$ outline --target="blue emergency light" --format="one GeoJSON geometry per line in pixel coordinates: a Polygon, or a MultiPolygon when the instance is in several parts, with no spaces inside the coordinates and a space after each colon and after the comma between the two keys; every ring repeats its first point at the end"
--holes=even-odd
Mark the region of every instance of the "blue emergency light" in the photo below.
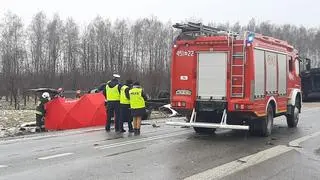
{"type": "Polygon", "coordinates": [[[255,34],[253,33],[249,33],[249,35],[247,37],[247,43],[252,43],[254,39],[255,34]]]}

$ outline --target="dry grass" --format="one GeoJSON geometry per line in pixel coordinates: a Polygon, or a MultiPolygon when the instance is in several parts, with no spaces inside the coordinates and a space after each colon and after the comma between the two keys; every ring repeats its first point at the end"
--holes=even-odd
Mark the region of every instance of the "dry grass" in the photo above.
{"type": "Polygon", "coordinates": [[[16,136],[17,135],[25,134],[27,132],[24,132],[20,131],[20,128],[21,124],[28,122],[32,122],[35,121],[35,112],[32,110],[0,110],[0,137],[16,136]]]}
{"type": "Polygon", "coordinates": [[[35,111],[31,110],[0,110],[0,128],[16,127],[21,125],[23,123],[28,122],[35,121],[35,111]]]}

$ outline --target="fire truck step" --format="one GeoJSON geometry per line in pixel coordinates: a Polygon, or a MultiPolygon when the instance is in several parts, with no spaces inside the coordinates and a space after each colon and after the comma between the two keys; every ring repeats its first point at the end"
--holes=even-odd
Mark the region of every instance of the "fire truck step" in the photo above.
{"type": "Polygon", "coordinates": [[[236,57],[242,57],[243,59],[244,55],[245,54],[234,54],[231,56],[236,57]]]}
{"type": "Polygon", "coordinates": [[[210,123],[194,122],[190,123],[182,122],[166,122],[167,125],[176,126],[196,127],[207,128],[213,128],[230,129],[245,130],[249,130],[249,126],[245,125],[231,125],[216,123],[210,123]]]}
{"type": "Polygon", "coordinates": [[[243,88],[245,86],[241,85],[232,85],[232,88],[243,88]]]}
{"type": "Polygon", "coordinates": [[[232,97],[243,97],[244,93],[232,93],[232,97]]]}

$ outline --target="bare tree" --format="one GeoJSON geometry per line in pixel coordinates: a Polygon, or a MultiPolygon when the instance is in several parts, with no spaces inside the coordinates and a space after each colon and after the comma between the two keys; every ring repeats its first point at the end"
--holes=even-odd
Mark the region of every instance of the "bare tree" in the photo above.
{"type": "Polygon", "coordinates": [[[65,35],[63,39],[63,60],[64,58],[63,65],[63,73],[69,76],[67,83],[64,86],[70,87],[74,89],[77,89],[79,85],[78,86],[79,74],[79,45],[79,29],[77,25],[72,18],[68,18],[66,22],[65,29],[65,35]],[[70,84],[69,86],[67,85],[70,84]]]}
{"type": "Polygon", "coordinates": [[[42,72],[46,71],[43,66],[47,61],[46,52],[47,54],[48,45],[46,39],[46,34],[47,30],[46,28],[47,24],[47,20],[45,14],[42,12],[38,12],[33,18],[33,19],[30,25],[29,24],[28,33],[29,44],[30,56],[31,60],[30,67],[30,73],[31,71],[33,75],[32,77],[33,81],[31,85],[36,86],[43,81],[37,77],[41,77],[41,72],[42,72]]]}
{"type": "MultiPolygon", "coordinates": [[[[43,67],[45,67],[43,73],[44,74],[43,79],[44,77],[43,85],[47,85],[47,82],[54,81],[56,76],[57,71],[58,72],[62,72],[62,69],[63,63],[61,60],[63,37],[64,30],[63,27],[63,23],[59,16],[59,15],[56,14],[50,22],[48,23],[47,28],[47,37],[48,49],[47,47],[48,55],[48,59],[47,63],[45,62],[41,62],[43,63],[43,67]]],[[[61,82],[56,84],[61,85],[61,82]]]]}
{"type": "Polygon", "coordinates": [[[18,103],[18,96],[20,85],[22,73],[25,51],[25,38],[22,21],[17,15],[16,15],[9,12],[5,14],[5,15],[1,33],[1,56],[3,64],[3,74],[7,82],[4,84],[8,90],[8,94],[10,94],[11,100],[11,105],[14,100],[14,105],[16,109],[19,108],[18,103]]]}

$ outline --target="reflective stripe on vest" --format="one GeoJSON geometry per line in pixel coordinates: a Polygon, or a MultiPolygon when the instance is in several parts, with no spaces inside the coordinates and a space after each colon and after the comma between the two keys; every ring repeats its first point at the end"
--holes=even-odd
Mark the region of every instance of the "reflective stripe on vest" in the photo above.
{"type": "Polygon", "coordinates": [[[130,87],[127,87],[129,86],[124,85],[121,87],[120,96],[120,104],[125,104],[129,105],[130,104],[130,100],[126,97],[125,90],[130,87]]]}
{"type": "Polygon", "coordinates": [[[106,93],[107,101],[119,101],[120,99],[120,94],[118,90],[118,85],[114,86],[113,88],[109,87],[108,83],[106,86],[106,93]]]}
{"type": "Polygon", "coordinates": [[[138,88],[136,87],[134,88],[133,88],[129,90],[130,98],[130,107],[133,109],[145,108],[145,102],[142,96],[142,88],[138,88]]]}

